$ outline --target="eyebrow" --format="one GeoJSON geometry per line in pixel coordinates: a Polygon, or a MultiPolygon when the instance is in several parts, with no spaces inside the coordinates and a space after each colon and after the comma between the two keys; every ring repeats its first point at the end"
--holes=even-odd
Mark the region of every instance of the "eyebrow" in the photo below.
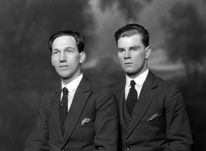
{"type": "Polygon", "coordinates": [[[124,48],[117,48],[117,52],[119,50],[124,50],[124,48]]]}
{"type": "MultiPolygon", "coordinates": [[[[77,50],[75,48],[71,47],[67,47],[62,50],[70,50],[68,49],[72,50],[70,49],[75,50],[77,50]]],[[[59,51],[59,49],[57,48],[53,49],[51,50],[53,51],[59,51]]]]}
{"type": "Polygon", "coordinates": [[[67,47],[63,50],[73,49],[71,50],[77,50],[75,48],[71,47],[67,47]]]}
{"type": "Polygon", "coordinates": [[[137,45],[129,47],[129,49],[130,49],[139,48],[137,49],[142,48],[140,46],[137,45]]]}
{"type": "Polygon", "coordinates": [[[52,53],[54,51],[59,51],[59,49],[52,49],[52,53]]]}
{"type": "MultiPolygon", "coordinates": [[[[137,49],[141,48],[139,45],[135,45],[128,48],[130,49],[139,48],[137,49]]],[[[124,50],[126,48],[122,48],[121,47],[117,48],[117,50],[124,50]]]]}

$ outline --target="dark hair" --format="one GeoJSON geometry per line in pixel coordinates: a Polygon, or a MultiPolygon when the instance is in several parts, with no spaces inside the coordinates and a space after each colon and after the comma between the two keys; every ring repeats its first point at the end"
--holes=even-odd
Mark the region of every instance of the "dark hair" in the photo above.
{"type": "Polygon", "coordinates": [[[62,36],[70,36],[74,37],[74,38],[76,42],[77,47],[79,52],[81,52],[85,49],[84,48],[85,39],[83,35],[77,32],[76,32],[69,30],[65,30],[63,31],[59,31],[55,33],[49,38],[48,45],[50,50],[52,50],[52,44],[55,39],[62,36]]]}
{"type": "Polygon", "coordinates": [[[119,29],[115,32],[115,38],[116,42],[122,37],[128,36],[126,37],[128,37],[132,36],[136,34],[141,34],[142,36],[142,43],[143,43],[145,47],[149,46],[149,34],[147,30],[142,26],[138,24],[128,24],[123,27],[119,29]]]}

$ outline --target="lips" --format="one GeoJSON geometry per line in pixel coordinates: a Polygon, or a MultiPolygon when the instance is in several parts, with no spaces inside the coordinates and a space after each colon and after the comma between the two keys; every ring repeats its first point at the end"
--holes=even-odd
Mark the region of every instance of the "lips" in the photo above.
{"type": "Polygon", "coordinates": [[[125,62],[125,65],[132,65],[134,63],[130,62],[125,62]]]}
{"type": "Polygon", "coordinates": [[[67,65],[61,65],[58,67],[63,68],[67,68],[69,66],[67,65]]]}

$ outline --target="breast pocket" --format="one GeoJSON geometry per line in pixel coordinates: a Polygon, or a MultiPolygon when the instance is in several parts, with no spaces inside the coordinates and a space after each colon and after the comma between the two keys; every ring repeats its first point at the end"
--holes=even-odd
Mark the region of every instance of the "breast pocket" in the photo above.
{"type": "Polygon", "coordinates": [[[80,131],[81,135],[86,136],[93,136],[95,131],[95,127],[94,120],[96,119],[85,118],[83,119],[82,120],[80,124],[80,131]]]}
{"type": "Polygon", "coordinates": [[[145,120],[146,125],[148,129],[159,129],[165,126],[165,121],[163,115],[159,113],[156,113],[154,114],[145,120]]]}

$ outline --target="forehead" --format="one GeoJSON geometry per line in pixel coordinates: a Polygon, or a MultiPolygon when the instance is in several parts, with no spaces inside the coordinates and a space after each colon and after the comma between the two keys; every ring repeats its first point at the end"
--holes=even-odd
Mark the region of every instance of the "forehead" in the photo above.
{"type": "Polygon", "coordinates": [[[69,36],[61,36],[59,37],[58,37],[53,41],[52,46],[53,49],[60,47],[69,47],[67,46],[71,47],[75,47],[76,49],[76,42],[74,38],[75,37],[69,36]]]}
{"type": "Polygon", "coordinates": [[[118,41],[117,40],[117,45],[118,47],[135,46],[135,45],[142,46],[143,45],[142,41],[142,37],[141,34],[134,34],[136,35],[128,36],[120,37],[118,41]]]}

